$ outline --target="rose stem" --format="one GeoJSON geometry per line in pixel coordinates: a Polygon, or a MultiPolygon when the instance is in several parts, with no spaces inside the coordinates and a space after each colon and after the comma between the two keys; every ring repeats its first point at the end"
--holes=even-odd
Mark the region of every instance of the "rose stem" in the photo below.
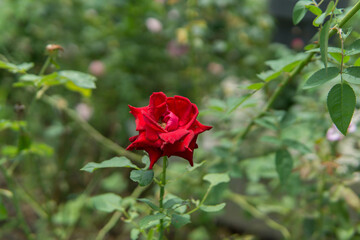
{"type": "MultiPolygon", "coordinates": [[[[162,177],[160,185],[160,197],[159,202],[160,212],[163,212],[163,203],[164,193],[166,182],[166,174],[167,160],[167,156],[164,156],[163,159],[163,164],[162,177]]],[[[160,219],[160,231],[159,240],[161,240],[163,239],[164,229],[163,223],[164,225],[163,219],[160,219]]]]}

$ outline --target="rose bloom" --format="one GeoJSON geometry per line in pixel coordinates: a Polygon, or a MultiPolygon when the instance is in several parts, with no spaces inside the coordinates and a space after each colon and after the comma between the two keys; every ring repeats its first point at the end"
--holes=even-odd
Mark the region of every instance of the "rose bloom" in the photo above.
{"type": "Polygon", "coordinates": [[[199,134],[213,127],[203,125],[196,119],[199,113],[196,105],[190,102],[190,100],[181,96],[167,97],[162,91],[151,94],[148,106],[137,108],[129,105],[130,111],[135,117],[136,129],[140,134],[134,136],[129,139],[131,143],[126,150],[145,150],[149,155],[150,161],[150,165],[149,169],[151,169],[158,159],[163,156],[178,156],[184,158],[189,161],[190,165],[193,166],[193,157],[194,149],[198,147],[196,141],[199,134]]]}

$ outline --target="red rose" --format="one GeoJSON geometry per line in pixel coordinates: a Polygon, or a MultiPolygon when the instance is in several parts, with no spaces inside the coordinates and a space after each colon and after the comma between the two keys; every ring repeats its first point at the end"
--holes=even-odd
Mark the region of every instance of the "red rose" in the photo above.
{"type": "Polygon", "coordinates": [[[163,156],[178,156],[186,158],[193,167],[193,151],[197,146],[196,141],[199,134],[213,127],[203,125],[196,119],[198,115],[198,109],[196,105],[190,102],[190,100],[181,96],[168,97],[162,92],[152,93],[148,106],[137,108],[129,105],[130,111],[135,117],[136,129],[139,133],[137,136],[134,136],[129,139],[132,143],[127,148],[127,150],[137,149],[138,150],[145,150],[149,155],[150,161],[150,165],[149,169],[151,169],[158,159],[163,156]]]}

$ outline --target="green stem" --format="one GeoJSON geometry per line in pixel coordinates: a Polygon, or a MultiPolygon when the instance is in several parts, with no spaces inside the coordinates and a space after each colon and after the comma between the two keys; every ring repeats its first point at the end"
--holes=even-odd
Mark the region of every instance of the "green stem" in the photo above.
{"type": "Polygon", "coordinates": [[[29,226],[25,219],[20,207],[20,202],[18,196],[17,190],[15,186],[16,185],[15,183],[7,171],[3,166],[0,166],[0,169],[3,174],[4,175],[9,188],[11,191],[13,195],[13,201],[16,212],[16,214],[20,224],[20,226],[26,235],[27,239],[32,240],[34,239],[33,234],[32,234],[29,226]]]}
{"type": "MultiPolygon", "coordinates": [[[[160,196],[159,203],[160,211],[162,214],[163,210],[163,202],[165,189],[166,181],[166,172],[167,162],[167,158],[165,155],[163,158],[163,164],[162,177],[160,187],[160,196]]],[[[161,240],[163,239],[164,231],[164,222],[162,218],[160,221],[160,226],[159,233],[160,231],[159,240],[161,240]]]]}
{"type": "MultiPolygon", "coordinates": [[[[244,131],[235,137],[235,141],[245,138],[251,129],[255,122],[255,120],[261,117],[271,108],[273,104],[285,87],[296,75],[300,73],[303,69],[312,59],[315,54],[316,53],[310,53],[280,84],[279,86],[270,98],[267,104],[259,114],[258,114],[249,122],[244,131]]],[[[337,32],[337,28],[340,28],[346,24],[360,9],[360,1],[358,1],[355,5],[342,19],[339,24],[331,29],[329,33],[329,38],[337,32]]]]}
{"type": "Polygon", "coordinates": [[[283,235],[284,239],[290,239],[291,237],[290,233],[287,228],[268,217],[267,215],[259,210],[254,206],[248,202],[246,198],[242,195],[235,193],[230,192],[227,194],[227,198],[235,203],[255,217],[262,220],[270,227],[278,231],[283,235]]]}
{"type": "Polygon", "coordinates": [[[49,66],[51,62],[51,58],[49,55],[46,60],[39,73],[40,76],[44,75],[44,74],[46,70],[49,66]]]}
{"type": "Polygon", "coordinates": [[[207,198],[212,188],[212,186],[211,184],[209,188],[208,188],[206,193],[205,194],[197,207],[193,209],[186,213],[186,214],[190,214],[198,210],[203,204],[207,198]]]}

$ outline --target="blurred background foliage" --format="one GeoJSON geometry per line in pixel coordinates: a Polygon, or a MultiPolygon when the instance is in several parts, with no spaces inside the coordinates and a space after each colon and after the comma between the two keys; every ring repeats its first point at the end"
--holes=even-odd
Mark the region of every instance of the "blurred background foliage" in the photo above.
{"type": "MultiPolygon", "coordinates": [[[[203,165],[179,180],[169,184],[168,191],[184,198],[200,198],[204,193],[201,177],[208,172],[229,172],[233,180],[229,187],[240,195],[228,194],[228,186],[221,185],[210,194],[208,202],[214,204],[225,198],[230,201],[226,210],[220,214],[197,214],[184,231],[170,232],[171,239],[282,239],[289,230],[294,239],[308,239],[314,236],[314,226],[319,227],[325,239],[352,239],[360,230],[358,216],[349,211],[349,206],[359,212],[360,204],[357,195],[339,178],[346,175],[348,181],[356,181],[357,160],[347,161],[338,175],[327,174],[327,170],[335,172],[340,163],[332,164],[341,153],[338,143],[326,140],[326,133],[331,125],[324,102],[326,91],[301,92],[296,87],[321,64],[317,61],[304,72],[305,77],[297,78],[275,105],[275,110],[257,121],[257,127],[240,146],[236,139],[251,118],[261,109],[277,85],[270,85],[247,100],[241,109],[232,108],[248,91],[243,87],[260,80],[257,74],[267,69],[266,60],[295,55],[305,44],[300,37],[287,46],[272,42],[277,20],[269,13],[267,0],[152,0],[109,0],[105,2],[98,0],[1,0],[0,5],[0,60],[7,60],[13,63],[34,62],[36,66],[28,72],[38,74],[45,59],[45,45],[59,43],[64,49],[57,61],[62,70],[75,70],[89,73],[97,77],[96,88],[93,92],[72,93],[61,87],[51,87],[47,93],[64,97],[57,103],[76,110],[77,114],[107,137],[123,146],[127,146],[129,137],[134,135],[135,127],[127,105],[145,106],[152,91],[163,91],[169,96],[181,94],[200,106],[203,122],[214,125],[214,131],[204,136],[196,153],[196,162],[207,161],[203,165]],[[280,186],[274,163],[275,152],[284,138],[306,143],[294,146],[294,173],[286,184],[280,186]],[[332,217],[322,225],[324,216],[332,217]],[[332,188],[325,188],[330,181],[332,188]]],[[[102,147],[65,114],[43,102],[34,99],[34,92],[13,87],[14,75],[0,70],[0,118],[4,120],[24,120],[24,126],[5,127],[1,134],[1,157],[10,158],[15,177],[14,184],[19,186],[21,208],[27,221],[39,239],[93,239],[109,219],[108,215],[92,209],[85,196],[108,192],[129,196],[136,186],[128,180],[128,171],[105,170],[91,175],[78,171],[87,162],[102,162],[115,154],[108,149],[102,147]],[[13,145],[19,144],[18,139],[32,142],[29,152],[17,155],[13,145]]],[[[7,210],[0,209],[0,239],[25,239],[16,219],[5,217],[17,215],[15,208],[4,191],[0,198],[7,210]]],[[[120,223],[107,234],[107,239],[128,239],[130,226],[120,223]]],[[[185,163],[175,161],[169,165],[169,178],[178,178],[182,175],[180,169],[185,170],[185,163]]],[[[356,159],[359,146],[356,132],[348,138],[353,147],[352,152],[356,159]]],[[[5,175],[0,177],[0,190],[5,189],[5,175]]],[[[157,189],[148,189],[146,193],[154,194],[157,189]]],[[[147,209],[140,209],[141,214],[146,214],[147,209]]],[[[355,40],[358,31],[354,25],[355,40]]],[[[57,69],[53,66],[48,73],[57,69]]]]}

